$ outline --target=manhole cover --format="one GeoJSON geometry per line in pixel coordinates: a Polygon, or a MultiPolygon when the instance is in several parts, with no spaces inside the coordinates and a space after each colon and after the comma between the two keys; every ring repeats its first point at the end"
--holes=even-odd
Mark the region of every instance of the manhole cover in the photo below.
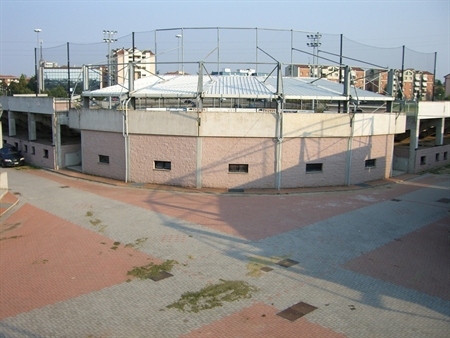
{"type": "Polygon", "coordinates": [[[277,314],[277,315],[290,321],[294,321],[309,313],[313,311],[318,308],[303,302],[300,302],[278,313],[277,314]]]}
{"type": "Polygon", "coordinates": [[[166,278],[172,277],[173,275],[165,271],[160,271],[158,275],[153,277],[149,277],[154,281],[158,281],[162,280],[166,278]]]}
{"type": "Polygon", "coordinates": [[[282,260],[276,263],[278,265],[285,267],[290,267],[299,263],[300,262],[290,259],[285,259],[283,260],[282,260]]]}
{"type": "Polygon", "coordinates": [[[260,270],[266,272],[272,271],[273,269],[267,266],[262,267],[260,270]]]}
{"type": "Polygon", "coordinates": [[[450,199],[446,198],[442,198],[442,199],[437,200],[437,202],[449,204],[447,203],[450,203],[450,199]]]}
{"type": "Polygon", "coordinates": [[[392,199],[391,200],[391,201],[398,202],[402,201],[399,199],[394,199],[396,198],[392,199]]]}

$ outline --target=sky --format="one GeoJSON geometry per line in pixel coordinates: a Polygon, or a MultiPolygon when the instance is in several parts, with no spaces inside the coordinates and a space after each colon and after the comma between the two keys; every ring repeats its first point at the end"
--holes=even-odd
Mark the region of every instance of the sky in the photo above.
{"type": "MultiPolygon", "coordinates": [[[[104,37],[103,30],[113,30],[119,32],[113,37],[119,39],[110,48],[131,47],[131,35],[133,31],[141,44],[145,36],[153,40],[153,31],[173,28],[212,27],[229,27],[274,29],[315,32],[322,34],[321,49],[335,51],[341,33],[344,38],[344,55],[382,66],[401,63],[403,45],[407,51],[405,59],[407,64],[433,72],[435,51],[437,55],[436,75],[442,82],[444,76],[450,73],[450,0],[355,0],[330,0],[326,1],[280,0],[206,0],[202,1],[182,0],[130,0],[124,1],[102,0],[0,0],[0,75],[34,75],[35,63],[35,49],[41,39],[44,59],[65,64],[67,47],[69,42],[70,65],[99,62],[107,53],[107,45],[102,42],[104,37]],[[389,61],[384,54],[395,53],[395,61],[389,61]],[[41,28],[40,34],[34,31],[41,28]]],[[[158,37],[158,52],[164,51],[176,61],[180,58],[177,47],[180,42],[175,36],[181,30],[173,30],[158,37]]],[[[266,37],[261,33],[261,45],[276,56],[276,46],[283,38],[289,46],[289,35],[278,33],[266,37]]],[[[248,34],[243,31],[234,31],[234,37],[228,37],[229,46],[246,36],[253,44],[254,33],[248,34]]],[[[187,48],[190,39],[200,43],[197,31],[186,30],[183,38],[187,48]]],[[[294,42],[298,49],[312,52],[306,45],[306,32],[294,42]]],[[[312,57],[301,51],[295,51],[295,61],[311,62],[312,57]]],[[[208,54],[209,48],[214,53],[213,46],[204,46],[203,57],[208,54]]],[[[224,32],[223,40],[228,41],[224,32]]],[[[345,62],[351,65],[352,61],[345,62]]]]}

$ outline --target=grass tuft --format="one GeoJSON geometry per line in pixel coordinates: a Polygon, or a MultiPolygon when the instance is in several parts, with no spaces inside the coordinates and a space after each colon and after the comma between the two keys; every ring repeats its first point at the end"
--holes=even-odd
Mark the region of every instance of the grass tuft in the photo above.
{"type": "Polygon", "coordinates": [[[193,312],[196,313],[200,311],[209,309],[223,305],[223,302],[227,302],[238,301],[236,300],[251,298],[252,293],[259,290],[255,287],[250,285],[244,281],[231,281],[221,280],[220,284],[209,285],[197,292],[188,292],[182,295],[178,301],[167,306],[167,308],[175,308],[181,311],[193,312]]]}
{"type": "Polygon", "coordinates": [[[150,263],[144,266],[138,267],[133,267],[133,269],[127,272],[127,275],[129,275],[142,279],[148,279],[153,277],[157,277],[160,273],[161,271],[165,271],[167,272],[171,271],[171,270],[175,264],[178,264],[178,262],[174,260],[168,260],[163,263],[158,265],[157,265],[153,263],[150,263]]]}

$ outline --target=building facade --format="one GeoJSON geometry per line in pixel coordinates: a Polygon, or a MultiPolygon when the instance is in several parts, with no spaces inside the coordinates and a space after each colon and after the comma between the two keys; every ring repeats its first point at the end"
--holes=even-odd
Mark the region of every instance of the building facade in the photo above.
{"type": "Polygon", "coordinates": [[[128,65],[130,62],[134,63],[134,80],[149,76],[156,74],[155,73],[155,55],[149,50],[140,50],[136,48],[119,48],[111,51],[110,62],[111,60],[111,71],[110,73],[112,85],[119,84],[125,84],[128,80],[128,65]]]}

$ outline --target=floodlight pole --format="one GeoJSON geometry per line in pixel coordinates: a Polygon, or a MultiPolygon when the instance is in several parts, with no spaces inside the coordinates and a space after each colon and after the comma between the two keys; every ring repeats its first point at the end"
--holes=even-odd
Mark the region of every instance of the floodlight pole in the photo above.
{"type": "Polygon", "coordinates": [[[40,46],[39,33],[43,30],[38,28],[33,30],[36,34],[37,38],[37,45],[35,53],[36,67],[36,94],[37,96],[40,92],[40,69],[42,57],[42,49],[41,51],[40,46]]]}
{"type": "Polygon", "coordinates": [[[175,35],[176,39],[177,37],[178,43],[178,67],[177,71],[179,75],[180,73],[180,40],[182,37],[182,35],[180,34],[175,35]]]}
{"type": "Polygon", "coordinates": [[[313,76],[311,77],[316,77],[316,60],[317,62],[317,67],[318,65],[318,47],[320,47],[321,46],[320,39],[323,36],[319,33],[315,33],[317,34],[309,34],[308,33],[307,38],[311,40],[311,42],[308,42],[307,45],[308,47],[312,47],[313,49],[313,70],[314,68],[313,76]]]}
{"type": "MultiPolygon", "coordinates": [[[[104,37],[103,42],[107,43],[108,49],[108,87],[111,86],[111,43],[115,42],[118,40],[113,38],[113,34],[114,35],[118,33],[117,31],[103,30],[104,37]]],[[[111,97],[109,97],[109,109],[111,109],[111,97]]]]}

